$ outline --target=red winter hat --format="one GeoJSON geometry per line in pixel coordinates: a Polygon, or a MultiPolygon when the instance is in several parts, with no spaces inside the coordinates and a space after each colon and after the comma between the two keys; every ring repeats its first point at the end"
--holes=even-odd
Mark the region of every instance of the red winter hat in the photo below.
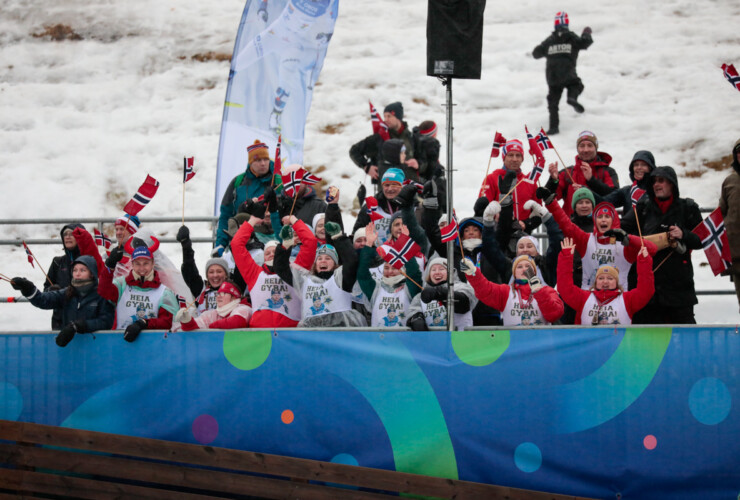
{"type": "Polygon", "coordinates": [[[505,143],[503,147],[503,154],[504,158],[509,152],[515,151],[521,153],[523,156],[524,152],[522,142],[519,140],[513,139],[515,140],[510,140],[505,143]]]}
{"type": "Polygon", "coordinates": [[[563,11],[559,12],[557,12],[555,16],[554,25],[556,28],[560,26],[568,27],[569,23],[569,19],[567,13],[563,11]]]}
{"type": "Polygon", "coordinates": [[[617,213],[615,207],[611,203],[607,202],[602,202],[597,204],[593,211],[592,217],[594,222],[594,232],[598,234],[598,229],[596,223],[597,216],[601,214],[607,214],[611,216],[612,222],[611,229],[620,228],[620,219],[617,213]]]}
{"type": "Polygon", "coordinates": [[[242,294],[238,287],[234,284],[226,281],[219,286],[218,293],[227,293],[233,296],[238,299],[240,299],[242,294]]]}

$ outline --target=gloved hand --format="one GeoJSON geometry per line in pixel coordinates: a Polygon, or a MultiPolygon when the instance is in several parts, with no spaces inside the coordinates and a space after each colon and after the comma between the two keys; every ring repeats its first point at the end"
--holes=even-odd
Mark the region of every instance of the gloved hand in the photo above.
{"type": "Polygon", "coordinates": [[[541,218],[543,222],[547,220],[551,215],[547,209],[535,201],[533,200],[529,200],[524,203],[523,208],[526,210],[531,210],[530,217],[537,216],[541,218]]]}
{"type": "Polygon", "coordinates": [[[295,234],[292,227],[286,225],[281,228],[280,233],[280,237],[282,241],[282,245],[287,249],[293,246],[295,242],[295,234]]]}
{"type": "Polygon", "coordinates": [[[482,217],[483,213],[488,206],[489,205],[489,201],[487,197],[483,196],[484,197],[479,197],[476,201],[474,205],[474,217],[482,217]]]}
{"type": "Polygon", "coordinates": [[[544,187],[537,187],[536,194],[537,198],[541,199],[545,205],[549,204],[553,201],[555,197],[555,193],[544,187]]]}
{"type": "Polygon", "coordinates": [[[267,23],[268,19],[268,15],[267,10],[266,8],[260,8],[258,11],[258,15],[263,22],[267,23]]]}
{"type": "Polygon", "coordinates": [[[517,181],[517,177],[516,173],[512,171],[508,171],[503,177],[500,177],[498,182],[499,192],[502,196],[508,193],[515,185],[517,181]]]}
{"type": "Polygon", "coordinates": [[[278,212],[281,220],[285,217],[289,215],[293,206],[293,197],[281,196],[278,199],[278,212]]]}
{"type": "Polygon", "coordinates": [[[32,296],[36,289],[35,285],[30,281],[24,278],[20,277],[16,277],[11,280],[11,285],[13,289],[21,291],[22,295],[25,297],[32,296]]]}
{"type": "Polygon", "coordinates": [[[421,298],[422,302],[427,303],[435,300],[440,301],[445,301],[448,297],[448,287],[445,283],[440,285],[433,286],[429,285],[424,287],[421,292],[421,298]]]}
{"type": "Polygon", "coordinates": [[[501,205],[496,201],[491,201],[488,205],[483,212],[483,219],[484,225],[491,226],[495,220],[495,216],[501,212],[501,205]]]}
{"type": "Polygon", "coordinates": [[[332,239],[336,237],[342,233],[342,229],[340,225],[334,222],[325,222],[324,228],[327,235],[332,239]]]}
{"type": "Polygon", "coordinates": [[[62,328],[58,334],[55,339],[56,344],[60,347],[64,347],[72,340],[74,336],[77,331],[74,323],[70,323],[62,328]]]}
{"type": "Polygon", "coordinates": [[[179,229],[176,236],[176,240],[182,244],[183,243],[190,239],[190,235],[188,226],[182,225],[179,229]]]}
{"type": "Polygon", "coordinates": [[[264,202],[270,212],[274,212],[278,209],[277,201],[277,197],[275,191],[271,186],[267,186],[263,193],[264,198],[264,202]]]}
{"type": "Polygon", "coordinates": [[[413,331],[428,331],[429,329],[423,314],[420,312],[415,314],[415,315],[408,319],[406,325],[413,331]]]}
{"type": "Polygon", "coordinates": [[[57,284],[53,284],[46,290],[49,291],[57,291],[62,289],[62,287],[57,284]]]}
{"type": "Polygon", "coordinates": [[[264,219],[267,208],[264,202],[253,202],[251,209],[250,215],[251,215],[260,219],[264,219]]]}
{"type": "Polygon", "coordinates": [[[422,202],[423,207],[431,210],[435,210],[439,208],[438,195],[438,187],[436,182],[432,179],[425,182],[422,194],[423,201],[422,202]]]}
{"type": "Polygon", "coordinates": [[[219,246],[214,247],[210,255],[212,257],[220,257],[222,256],[224,251],[224,247],[221,245],[217,245],[219,246]]]}
{"type": "Polygon", "coordinates": [[[106,267],[110,269],[114,269],[118,263],[121,261],[124,256],[124,250],[123,246],[117,246],[111,250],[110,255],[106,258],[105,263],[106,267]]]}
{"type": "Polygon", "coordinates": [[[584,35],[589,35],[593,32],[592,31],[591,27],[587,27],[589,26],[585,27],[582,33],[584,35]]]}
{"type": "Polygon", "coordinates": [[[124,334],[124,340],[128,342],[134,342],[141,332],[147,326],[146,320],[140,319],[135,322],[131,324],[125,329],[124,334]]]}
{"type": "Polygon", "coordinates": [[[360,208],[362,206],[366,197],[367,191],[366,187],[363,183],[358,189],[357,194],[357,195],[358,200],[360,208]]]}
{"type": "Polygon", "coordinates": [[[174,320],[175,322],[184,323],[189,323],[192,319],[191,313],[190,313],[188,309],[182,308],[183,309],[179,309],[175,316],[174,320]]]}
{"type": "Polygon", "coordinates": [[[416,198],[417,192],[417,187],[413,184],[409,184],[404,186],[394,200],[397,200],[398,204],[401,208],[411,207],[414,203],[416,198]]]}
{"type": "Polygon", "coordinates": [[[619,241],[622,245],[627,246],[629,245],[629,236],[623,229],[619,228],[612,228],[614,229],[607,230],[604,234],[604,236],[609,237],[615,237],[617,241],[619,241]]]}
{"type": "Polygon", "coordinates": [[[539,278],[536,274],[536,271],[529,266],[525,271],[525,275],[529,283],[532,294],[537,292],[544,287],[543,286],[539,278]]]}
{"type": "Polygon", "coordinates": [[[328,204],[334,204],[338,203],[340,192],[339,187],[331,186],[326,190],[325,199],[328,204]]]}
{"type": "Polygon", "coordinates": [[[85,320],[76,320],[71,323],[74,325],[76,333],[84,333],[88,331],[88,329],[87,324],[85,320]]]}
{"type": "Polygon", "coordinates": [[[476,267],[472,260],[468,259],[469,258],[464,258],[460,263],[461,270],[467,275],[474,275],[476,271],[476,267]]]}

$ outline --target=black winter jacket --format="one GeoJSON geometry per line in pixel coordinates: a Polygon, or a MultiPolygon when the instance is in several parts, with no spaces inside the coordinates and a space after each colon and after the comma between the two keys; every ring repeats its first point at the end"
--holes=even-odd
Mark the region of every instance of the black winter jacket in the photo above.
{"type": "Polygon", "coordinates": [[[546,79],[549,86],[566,86],[578,78],[576,71],[576,64],[579,51],[586,49],[594,42],[590,34],[584,34],[580,36],[566,29],[557,29],[539,45],[533,49],[533,58],[538,59],[547,56],[546,71],[546,79]]]}

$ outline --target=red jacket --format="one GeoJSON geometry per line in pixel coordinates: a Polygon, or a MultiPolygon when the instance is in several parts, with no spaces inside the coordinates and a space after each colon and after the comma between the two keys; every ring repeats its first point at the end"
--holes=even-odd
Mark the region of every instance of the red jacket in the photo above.
{"type": "MultiPolygon", "coordinates": [[[[477,272],[473,275],[466,275],[468,283],[473,287],[476,297],[485,304],[499,311],[503,311],[506,305],[511,290],[510,285],[493,283],[486,279],[481,272],[477,272]]],[[[555,290],[548,286],[543,286],[540,290],[534,293],[536,299],[543,316],[545,320],[551,323],[561,318],[564,312],[564,306],[562,301],[555,290]]],[[[529,284],[521,285],[515,283],[512,285],[521,295],[524,300],[528,300],[531,290],[529,284]]]]}
{"type": "Polygon", "coordinates": [[[584,290],[573,283],[573,253],[569,250],[564,250],[559,253],[557,273],[558,280],[557,288],[565,303],[576,311],[575,324],[581,324],[581,317],[584,305],[592,293],[596,295],[597,299],[602,302],[623,293],[625,305],[630,318],[650,301],[655,291],[651,256],[645,257],[637,256],[637,272],[638,280],[636,288],[626,292],[622,292],[618,289],[612,290],[584,290]]]}
{"type": "MultiPolygon", "coordinates": [[[[556,190],[557,198],[564,201],[563,209],[568,216],[572,215],[573,211],[572,204],[572,197],[575,190],[573,182],[585,187],[589,187],[580,166],[581,162],[580,158],[576,155],[575,165],[566,168],[560,171],[558,177],[558,186],[556,190]]],[[[592,169],[593,177],[594,178],[609,187],[617,187],[614,182],[608,168],[611,164],[612,158],[608,153],[602,152],[598,152],[597,157],[593,160],[588,162],[592,169]]]]}
{"type": "MultiPolygon", "coordinates": [[[[264,267],[258,266],[246,248],[247,243],[251,237],[254,229],[249,222],[244,222],[233,238],[231,246],[235,263],[242,275],[249,290],[253,288],[261,273],[273,274],[264,267]]],[[[302,243],[294,264],[307,269],[311,269],[315,259],[317,247],[317,240],[313,233],[303,221],[298,220],[293,226],[302,243]]],[[[297,326],[298,322],[278,312],[267,310],[254,311],[250,321],[250,326],[254,328],[291,328],[297,326]]]]}
{"type": "MultiPolygon", "coordinates": [[[[554,199],[551,203],[546,206],[561,229],[566,237],[572,238],[576,246],[576,250],[583,259],[585,255],[591,234],[584,231],[571,221],[570,217],[566,213],[554,199]]],[[[643,242],[651,256],[657,252],[657,246],[653,243],[646,240],[642,240],[637,236],[629,235],[629,244],[624,250],[624,257],[629,262],[635,262],[641,246],[643,242]]],[[[610,237],[603,237],[599,232],[594,219],[594,232],[599,243],[604,244],[609,244],[610,237]]],[[[618,217],[614,217],[612,224],[612,229],[620,228],[620,221],[618,217]]]]}
{"type": "MultiPolygon", "coordinates": [[[[514,206],[513,217],[518,220],[524,220],[528,218],[531,211],[523,208],[524,203],[529,200],[533,200],[538,201],[535,194],[537,185],[528,179],[521,171],[517,173],[517,178],[516,182],[519,183],[512,194],[514,206]]],[[[499,192],[499,180],[509,172],[503,168],[494,171],[485,178],[479,196],[481,197],[485,196],[490,201],[499,201],[500,196],[507,194],[499,192]]]]}

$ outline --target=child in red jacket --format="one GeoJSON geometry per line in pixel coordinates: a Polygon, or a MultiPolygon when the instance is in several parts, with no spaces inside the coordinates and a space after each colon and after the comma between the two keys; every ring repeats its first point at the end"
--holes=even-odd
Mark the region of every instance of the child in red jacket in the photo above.
{"type": "Polygon", "coordinates": [[[487,305],[501,311],[502,320],[504,325],[529,326],[550,324],[560,318],[564,311],[564,305],[557,293],[553,288],[543,285],[536,273],[534,261],[529,255],[524,254],[517,257],[512,264],[512,275],[514,279],[511,285],[491,283],[479,271],[471,260],[466,258],[461,262],[461,267],[467,276],[468,283],[472,286],[478,299],[487,305]]]}
{"type": "Polygon", "coordinates": [[[652,266],[652,259],[646,247],[642,246],[637,256],[637,272],[638,280],[637,287],[625,293],[619,282],[619,271],[610,265],[603,265],[597,270],[594,282],[590,290],[583,290],[573,284],[573,257],[576,245],[571,238],[565,238],[561,244],[562,250],[559,256],[557,273],[558,277],[557,288],[564,301],[576,311],[575,324],[617,324],[626,325],[632,324],[632,316],[647,304],[655,293],[652,266]]]}

